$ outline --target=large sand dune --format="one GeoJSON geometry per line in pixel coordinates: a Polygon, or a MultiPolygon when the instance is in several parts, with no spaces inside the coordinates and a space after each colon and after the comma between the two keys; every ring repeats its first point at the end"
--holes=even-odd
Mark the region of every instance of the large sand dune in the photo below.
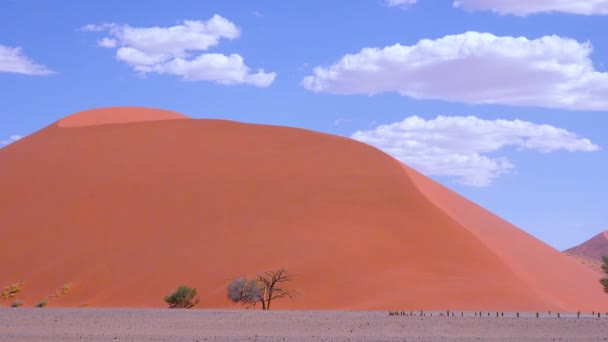
{"type": "Polygon", "coordinates": [[[277,308],[316,309],[387,309],[392,308],[486,310],[608,310],[608,297],[602,293],[597,274],[531,236],[402,164],[373,147],[345,138],[299,129],[212,120],[192,120],[174,113],[137,108],[111,108],[75,114],[0,150],[0,278],[1,286],[21,281],[26,283],[22,297],[29,306],[71,281],[71,292],[51,302],[51,306],[164,307],[163,296],[182,283],[199,288],[202,307],[234,307],[225,298],[225,286],[230,278],[285,266],[297,276],[291,285],[302,293],[295,302],[284,300],[274,303],[277,308]]]}

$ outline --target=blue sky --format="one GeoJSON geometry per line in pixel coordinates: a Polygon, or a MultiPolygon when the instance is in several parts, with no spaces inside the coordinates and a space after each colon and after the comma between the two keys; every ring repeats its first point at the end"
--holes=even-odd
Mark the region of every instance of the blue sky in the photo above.
{"type": "Polygon", "coordinates": [[[608,145],[608,44],[602,34],[608,31],[608,0],[557,1],[437,0],[229,1],[145,1],[85,1],[3,0],[0,5],[0,148],[71,113],[94,107],[132,105],[166,108],[199,118],[216,118],[299,127],[351,137],[374,145],[492,211],[560,250],[577,244],[608,227],[607,193],[608,145]]]}

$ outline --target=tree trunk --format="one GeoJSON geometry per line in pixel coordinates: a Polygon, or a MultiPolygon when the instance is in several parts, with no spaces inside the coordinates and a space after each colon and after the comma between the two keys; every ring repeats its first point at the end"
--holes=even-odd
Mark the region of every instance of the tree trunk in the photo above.
{"type": "Polygon", "coordinates": [[[264,290],[262,298],[262,309],[264,310],[268,310],[267,301],[266,296],[267,298],[267,291],[268,291],[266,287],[264,287],[264,290]]]}
{"type": "Polygon", "coordinates": [[[272,289],[268,289],[268,294],[267,292],[268,296],[267,299],[266,310],[270,310],[270,306],[272,298],[272,289]]]}

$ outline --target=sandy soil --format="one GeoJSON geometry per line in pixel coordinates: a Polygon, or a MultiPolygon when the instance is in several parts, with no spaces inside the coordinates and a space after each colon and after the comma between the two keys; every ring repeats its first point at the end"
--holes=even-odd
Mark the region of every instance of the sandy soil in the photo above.
{"type": "Polygon", "coordinates": [[[44,309],[26,308],[14,309],[2,308],[0,312],[0,338],[3,342],[16,341],[199,341],[209,340],[214,341],[467,341],[472,340],[495,341],[597,341],[606,340],[608,336],[607,324],[608,318],[591,318],[589,314],[581,319],[549,317],[543,312],[543,318],[536,319],[532,313],[516,318],[512,312],[501,318],[489,317],[478,318],[468,311],[465,317],[438,317],[436,311],[433,317],[427,316],[423,317],[389,316],[387,312],[281,311],[264,312],[260,311],[230,310],[215,311],[207,310],[131,309],[44,309]]]}

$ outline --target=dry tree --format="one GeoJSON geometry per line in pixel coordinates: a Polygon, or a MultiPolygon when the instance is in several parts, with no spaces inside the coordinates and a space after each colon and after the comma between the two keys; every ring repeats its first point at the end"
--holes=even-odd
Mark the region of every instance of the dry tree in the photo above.
{"type": "Polygon", "coordinates": [[[284,267],[277,270],[265,272],[257,275],[257,278],[253,280],[248,280],[244,277],[234,278],[227,287],[227,297],[234,303],[241,303],[247,308],[251,308],[255,307],[257,303],[261,303],[263,310],[269,310],[273,300],[288,297],[293,300],[296,295],[295,291],[285,287],[286,283],[293,280],[293,275],[289,273],[284,267]]]}

